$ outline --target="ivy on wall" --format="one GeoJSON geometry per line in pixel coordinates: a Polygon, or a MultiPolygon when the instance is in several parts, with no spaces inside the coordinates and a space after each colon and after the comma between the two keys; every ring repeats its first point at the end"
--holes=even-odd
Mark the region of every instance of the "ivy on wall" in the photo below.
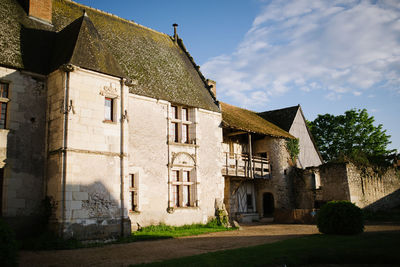
{"type": "Polygon", "coordinates": [[[287,149],[290,155],[292,163],[295,165],[297,157],[298,157],[300,150],[299,143],[299,139],[288,139],[286,142],[287,149]]]}

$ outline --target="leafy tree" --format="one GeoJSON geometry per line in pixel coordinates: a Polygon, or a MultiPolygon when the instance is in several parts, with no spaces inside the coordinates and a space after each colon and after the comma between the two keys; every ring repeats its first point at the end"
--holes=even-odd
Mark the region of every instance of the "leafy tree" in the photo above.
{"type": "Polygon", "coordinates": [[[387,147],[391,142],[389,141],[390,135],[386,135],[386,130],[382,130],[382,123],[376,127],[373,125],[374,121],[374,116],[369,116],[366,109],[359,110],[353,109],[345,112],[345,114],[336,116],[330,114],[318,115],[316,119],[308,124],[317,145],[324,160],[329,161],[339,159],[345,157],[358,161],[367,161],[372,158],[385,157],[397,150],[388,150],[387,147]]]}

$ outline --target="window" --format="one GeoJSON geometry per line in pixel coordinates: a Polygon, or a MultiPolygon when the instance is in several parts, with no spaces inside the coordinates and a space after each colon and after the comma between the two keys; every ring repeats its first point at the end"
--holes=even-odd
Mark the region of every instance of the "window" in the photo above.
{"type": "Polygon", "coordinates": [[[105,121],[110,122],[114,121],[114,102],[113,104],[114,100],[111,98],[105,97],[105,121]]]}
{"type": "Polygon", "coordinates": [[[138,175],[133,174],[129,174],[130,185],[129,189],[130,199],[130,211],[135,212],[133,211],[138,211],[138,175]]]}
{"type": "Polygon", "coordinates": [[[189,111],[190,111],[188,108],[184,107],[175,106],[171,106],[170,141],[178,143],[185,143],[189,144],[193,140],[194,140],[193,136],[190,135],[190,132],[193,126],[191,121],[189,119],[190,116],[189,111]]]}
{"type": "Polygon", "coordinates": [[[170,128],[171,134],[170,132],[171,138],[171,140],[174,142],[178,142],[178,123],[172,122],[171,125],[171,130],[170,128]]]}
{"type": "Polygon", "coordinates": [[[6,127],[6,126],[7,106],[9,101],[8,97],[9,93],[9,85],[8,83],[0,82],[0,129],[5,129],[6,127]]]}
{"type": "Polygon", "coordinates": [[[192,192],[194,182],[190,179],[190,172],[185,170],[172,170],[171,174],[172,188],[172,202],[175,207],[186,207],[193,206],[194,201],[192,195],[191,190],[192,192]]]}

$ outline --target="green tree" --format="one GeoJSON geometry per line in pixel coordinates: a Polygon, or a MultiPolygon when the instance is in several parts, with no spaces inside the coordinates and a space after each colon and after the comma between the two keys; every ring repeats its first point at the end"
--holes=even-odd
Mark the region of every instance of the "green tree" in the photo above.
{"type": "Polygon", "coordinates": [[[338,159],[342,157],[346,157],[354,160],[363,161],[373,158],[380,157],[385,157],[396,151],[394,150],[388,150],[387,147],[391,142],[389,141],[390,135],[386,135],[386,130],[382,129],[382,123],[376,127],[373,125],[374,121],[374,116],[369,116],[366,109],[359,110],[353,109],[347,111],[342,115],[335,116],[330,114],[318,115],[314,121],[309,122],[309,127],[322,156],[325,161],[329,161],[338,159]]]}

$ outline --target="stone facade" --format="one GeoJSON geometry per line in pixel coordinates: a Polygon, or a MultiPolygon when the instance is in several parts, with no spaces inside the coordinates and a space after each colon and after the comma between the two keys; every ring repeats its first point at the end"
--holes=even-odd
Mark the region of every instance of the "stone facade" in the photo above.
{"type": "Polygon", "coordinates": [[[45,77],[37,77],[14,70],[1,68],[2,80],[9,83],[10,99],[8,108],[7,129],[1,129],[2,161],[5,166],[2,205],[3,217],[14,218],[39,215],[41,202],[46,194],[50,197],[54,206],[54,215],[51,219],[51,227],[66,238],[95,239],[113,237],[129,233],[132,227],[163,223],[174,225],[205,223],[215,215],[215,202],[224,199],[224,181],[220,171],[222,167],[221,145],[222,141],[221,114],[194,107],[188,107],[191,122],[189,134],[192,140],[189,144],[172,141],[168,130],[172,120],[171,102],[130,94],[122,79],[75,67],[67,71],[58,70],[45,77]],[[184,169],[190,171],[191,180],[190,191],[191,204],[186,207],[173,207],[171,173],[175,169],[184,169]],[[105,98],[113,98],[112,121],[104,121],[105,98]],[[131,174],[137,179],[137,208],[132,211],[131,174]]]}
{"type": "MultiPolygon", "coordinates": [[[[290,210],[293,208],[292,189],[289,174],[292,168],[290,164],[290,156],[286,147],[286,139],[266,136],[258,136],[256,140],[252,143],[252,152],[255,158],[253,163],[254,165],[260,155],[264,156],[266,161],[268,161],[268,166],[263,169],[269,171],[262,176],[257,176],[261,172],[253,173],[254,178],[229,175],[225,175],[225,205],[231,217],[243,222],[249,222],[254,220],[258,220],[263,217],[275,217],[275,214],[281,210],[290,210]]],[[[236,153],[248,152],[248,146],[242,138],[242,142],[235,142],[229,146],[229,138],[226,138],[223,144],[223,150],[225,154],[229,154],[229,147],[236,153]]],[[[257,165],[256,169],[261,166],[257,165]]]]}
{"type": "Polygon", "coordinates": [[[172,121],[171,103],[131,94],[129,98],[129,126],[130,130],[129,145],[129,172],[136,175],[138,182],[138,197],[136,210],[130,209],[129,216],[134,227],[138,225],[145,226],[162,222],[171,225],[180,225],[194,223],[206,223],[209,218],[215,215],[214,202],[218,199],[223,200],[224,181],[220,171],[221,167],[220,156],[221,151],[222,131],[220,127],[221,114],[196,108],[189,108],[190,132],[191,142],[187,144],[172,141],[168,131],[172,121]],[[174,207],[173,198],[173,184],[172,171],[188,171],[190,175],[190,205],[186,207],[174,207]]]}

